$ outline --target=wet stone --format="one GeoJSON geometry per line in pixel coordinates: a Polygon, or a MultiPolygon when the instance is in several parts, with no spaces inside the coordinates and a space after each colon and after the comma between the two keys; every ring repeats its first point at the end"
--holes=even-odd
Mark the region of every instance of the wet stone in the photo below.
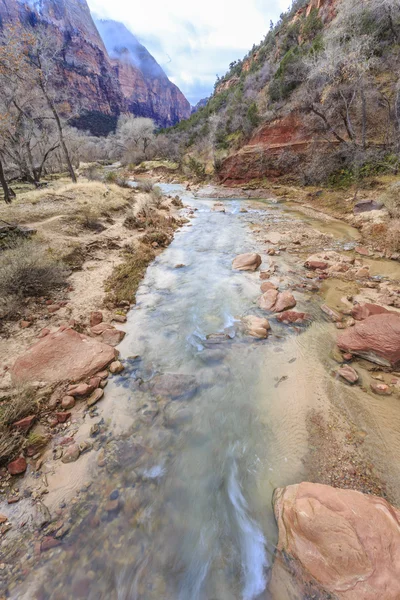
{"type": "Polygon", "coordinates": [[[70,463],[74,462],[79,459],[80,451],[79,445],[75,443],[67,448],[64,452],[62,458],[62,462],[65,463],[70,463]]]}

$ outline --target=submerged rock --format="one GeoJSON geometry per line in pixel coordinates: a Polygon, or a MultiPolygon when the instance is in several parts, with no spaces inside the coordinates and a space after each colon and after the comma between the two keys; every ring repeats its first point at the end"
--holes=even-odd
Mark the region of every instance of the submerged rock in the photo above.
{"type": "Polygon", "coordinates": [[[340,600],[398,600],[400,596],[400,512],[382,498],[350,490],[338,489],[324,485],[309,483],[302,483],[275,490],[274,509],[279,531],[278,552],[274,563],[270,588],[272,598],[326,598],[334,597],[340,600]]]}
{"type": "Polygon", "coordinates": [[[355,324],[355,326],[345,330],[338,337],[337,343],[339,348],[344,351],[364,358],[380,365],[387,366],[395,368],[400,365],[400,316],[390,312],[390,314],[380,314],[371,316],[362,321],[355,324]]]}
{"type": "Polygon", "coordinates": [[[48,335],[37,342],[17,359],[11,370],[12,379],[15,384],[21,384],[36,381],[43,381],[49,383],[54,383],[64,381],[78,381],[89,377],[107,366],[115,358],[116,352],[112,347],[96,340],[80,334],[71,328],[48,335]]]}
{"type": "Polygon", "coordinates": [[[243,318],[243,322],[245,326],[246,333],[251,336],[256,338],[263,339],[267,338],[270,328],[270,324],[268,320],[264,318],[259,317],[252,315],[250,315],[243,318]]]}
{"type": "Polygon", "coordinates": [[[239,255],[233,260],[232,267],[233,269],[243,271],[256,271],[261,264],[262,260],[260,255],[255,253],[247,253],[245,254],[239,255]]]}
{"type": "Polygon", "coordinates": [[[281,293],[279,293],[274,309],[275,312],[282,312],[295,307],[297,303],[292,293],[288,290],[281,293]]]}
{"type": "Polygon", "coordinates": [[[306,321],[309,321],[311,318],[309,314],[303,312],[299,312],[290,310],[285,310],[275,317],[279,322],[287,324],[302,324],[306,321]]]}
{"type": "Polygon", "coordinates": [[[158,375],[151,380],[149,385],[152,393],[157,396],[168,398],[175,400],[182,398],[188,398],[194,395],[197,389],[197,382],[195,377],[190,375],[175,373],[170,374],[158,375]]]}

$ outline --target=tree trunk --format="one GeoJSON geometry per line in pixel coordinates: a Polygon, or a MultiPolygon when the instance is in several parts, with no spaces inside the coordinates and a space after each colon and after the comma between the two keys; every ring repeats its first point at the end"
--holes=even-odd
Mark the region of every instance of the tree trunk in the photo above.
{"type": "Polygon", "coordinates": [[[12,199],[16,197],[15,192],[9,187],[5,177],[2,161],[0,156],[0,182],[2,186],[4,193],[4,200],[7,204],[11,204],[12,199]]]}
{"type": "Polygon", "coordinates": [[[77,180],[64,138],[62,126],[61,121],[56,108],[53,102],[48,94],[44,84],[41,81],[41,88],[44,95],[46,99],[48,105],[53,114],[57,126],[59,137],[60,144],[67,166],[71,179],[76,184],[77,180]]]}
{"type": "Polygon", "coordinates": [[[365,91],[363,85],[361,85],[361,90],[360,90],[362,105],[362,147],[365,152],[366,147],[366,143],[367,121],[367,113],[366,102],[365,91]]]}

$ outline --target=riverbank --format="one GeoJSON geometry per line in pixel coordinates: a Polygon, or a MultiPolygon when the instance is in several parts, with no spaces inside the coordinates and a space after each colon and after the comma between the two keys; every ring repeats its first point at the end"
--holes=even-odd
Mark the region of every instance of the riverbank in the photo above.
{"type": "MultiPolygon", "coordinates": [[[[33,477],[47,493],[25,497],[25,485],[15,478],[13,485],[22,500],[4,508],[12,528],[4,533],[5,563],[3,581],[12,596],[17,580],[43,587],[42,597],[57,597],[57,592],[88,598],[88,590],[97,597],[115,597],[137,584],[144,599],[171,594],[182,571],[188,573],[187,585],[192,586],[201,574],[190,572],[191,562],[209,563],[197,544],[200,535],[218,568],[210,567],[209,593],[224,598],[233,588],[243,566],[232,541],[237,527],[244,545],[247,540],[237,521],[237,507],[243,504],[236,486],[242,489],[248,507],[244,513],[253,540],[265,536],[268,548],[276,542],[276,529],[269,503],[275,487],[306,480],[378,494],[398,505],[399,473],[394,457],[400,448],[397,406],[399,395],[397,373],[348,355],[334,347],[337,335],[358,325],[350,312],[364,303],[378,303],[394,312],[398,285],[390,269],[395,261],[375,260],[357,252],[359,232],[347,224],[308,217],[277,201],[229,200],[217,204],[212,198],[198,198],[178,187],[166,186],[164,191],[173,198],[179,193],[194,220],[177,232],[173,244],[152,263],[139,290],[138,307],[127,314],[126,337],[118,347],[125,370],[119,377],[111,378],[104,399],[91,414],[83,408],[66,428],[60,426],[59,447],[62,439],[91,440],[94,446],[75,463],[66,465],[48,454],[33,477]],[[296,305],[281,323],[278,312],[258,306],[260,295],[269,291],[293,295],[296,305]],[[254,315],[268,319],[271,327],[267,337],[256,340],[242,331],[241,320],[254,315]],[[263,264],[257,272],[232,272],[232,260],[242,252],[259,253],[263,264]],[[360,379],[352,386],[336,372],[350,363],[360,379]],[[37,511],[31,523],[20,526],[30,502],[37,511]],[[381,396],[370,389],[374,381],[387,386],[390,395],[381,396]],[[225,563],[226,550],[236,558],[233,575],[225,563]],[[50,510],[40,522],[42,503],[50,510]],[[171,555],[177,560],[170,581],[171,555]],[[203,528],[211,518],[211,530],[203,528]],[[217,540],[225,539],[224,551],[217,540]],[[327,303],[329,311],[320,310],[327,303]]],[[[262,570],[269,561],[258,546],[255,577],[262,583],[262,570]]]]}

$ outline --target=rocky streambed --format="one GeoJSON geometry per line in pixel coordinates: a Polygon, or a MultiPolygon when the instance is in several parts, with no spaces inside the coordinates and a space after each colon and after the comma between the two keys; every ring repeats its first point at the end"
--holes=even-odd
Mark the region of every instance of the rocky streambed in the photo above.
{"type": "Polygon", "coordinates": [[[21,496],[20,503],[1,506],[2,521],[0,580],[6,598],[48,598],[204,600],[314,598],[398,598],[400,529],[397,508],[400,504],[400,410],[399,338],[397,331],[400,271],[375,258],[368,249],[358,247],[357,231],[345,224],[308,218],[273,200],[195,198],[179,186],[164,185],[165,192],[181,195],[191,220],[178,231],[172,244],[151,264],[137,294],[137,306],[128,313],[124,340],[118,345],[120,365],[114,366],[103,395],[62,431],[68,448],[77,443],[82,456],[75,462],[62,462],[56,454],[29,468],[29,484],[14,480],[13,491],[21,496]],[[48,494],[35,493],[34,480],[39,488],[48,487],[48,494]]]}

